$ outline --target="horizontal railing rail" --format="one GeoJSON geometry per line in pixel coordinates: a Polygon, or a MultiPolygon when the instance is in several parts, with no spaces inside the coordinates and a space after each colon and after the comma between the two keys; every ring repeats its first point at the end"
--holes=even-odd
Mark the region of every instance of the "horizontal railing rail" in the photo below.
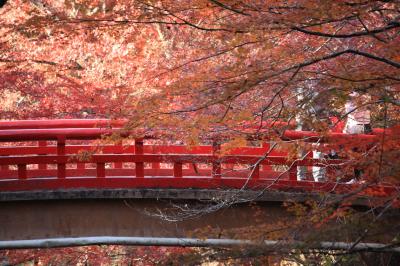
{"type": "Polygon", "coordinates": [[[126,124],[126,120],[120,120],[98,119],[56,119],[52,120],[18,120],[4,121],[0,121],[0,130],[21,129],[41,129],[64,128],[99,128],[122,127],[126,124]]]}
{"type": "MultiPolygon", "coordinates": [[[[13,120],[5,121],[7,120],[0,121],[0,130],[13,129],[40,129],[63,128],[110,128],[114,127],[119,128],[124,127],[128,122],[128,120],[121,120],[99,119],[54,119],[52,120],[13,120]]],[[[261,125],[259,124],[255,125],[258,127],[262,126],[265,127],[285,127],[292,130],[295,126],[295,122],[288,122],[272,120],[270,121],[264,121],[261,125]]],[[[244,125],[243,128],[252,127],[249,125],[244,125]]]]}
{"type": "MultiPolygon", "coordinates": [[[[0,130],[0,142],[21,141],[47,140],[70,139],[79,140],[99,138],[103,136],[108,136],[114,134],[119,135],[123,137],[127,137],[131,134],[135,134],[135,132],[126,131],[119,128],[110,129],[96,128],[59,128],[55,129],[28,129],[6,130],[0,130]]],[[[275,133],[270,136],[261,134],[259,135],[261,139],[267,140],[271,138],[280,138],[284,140],[303,140],[306,142],[347,142],[356,140],[360,141],[371,142],[379,141],[379,135],[368,135],[362,134],[354,135],[342,133],[329,133],[322,135],[318,133],[310,131],[304,131],[286,130],[282,132],[275,133]]],[[[151,136],[144,136],[144,138],[155,138],[151,136]]],[[[389,131],[387,134],[390,135],[389,131]]]]}

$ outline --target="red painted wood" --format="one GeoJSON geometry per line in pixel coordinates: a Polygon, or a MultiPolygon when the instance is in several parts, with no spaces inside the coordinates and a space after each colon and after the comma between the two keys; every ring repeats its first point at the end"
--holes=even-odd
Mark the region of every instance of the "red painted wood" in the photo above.
{"type": "Polygon", "coordinates": [[[65,140],[66,142],[65,137],[62,136],[58,137],[57,144],[57,154],[60,155],[64,155],[65,153],[65,144],[66,146],[65,140]]]}
{"type": "Polygon", "coordinates": [[[176,178],[181,178],[182,176],[183,171],[182,168],[182,163],[178,162],[176,162],[175,164],[174,162],[173,174],[175,175],[172,175],[176,178]]]}
{"type": "Polygon", "coordinates": [[[186,154],[211,154],[212,152],[212,147],[210,146],[204,146],[188,147],[180,145],[144,145],[144,153],[159,154],[171,153],[186,154]]]}
{"type": "Polygon", "coordinates": [[[212,165],[212,177],[217,179],[221,178],[222,174],[221,176],[221,164],[218,162],[213,162],[212,165]]]}
{"type": "MultiPolygon", "coordinates": [[[[144,171],[144,162],[148,162],[147,161],[143,159],[141,160],[139,159],[135,164],[135,174],[137,178],[143,178],[145,174],[144,171]]],[[[143,149],[144,144],[143,143],[143,139],[136,139],[135,142],[135,155],[142,156],[143,156],[144,148],[143,149]]]]}
{"type": "MultiPolygon", "coordinates": [[[[223,178],[219,179],[205,178],[173,178],[169,177],[139,178],[116,178],[76,178],[72,179],[68,178],[64,179],[31,179],[2,181],[1,191],[19,191],[42,190],[72,189],[83,188],[91,189],[134,188],[192,188],[213,189],[222,187],[227,188],[234,188],[238,189],[242,188],[245,183],[248,189],[261,189],[268,186],[271,190],[308,192],[306,191],[321,192],[348,193],[361,186],[357,184],[352,185],[332,183],[322,183],[306,181],[270,180],[251,180],[232,178],[223,178]]],[[[376,191],[382,194],[382,196],[388,196],[398,192],[395,187],[381,186],[377,186],[360,194],[362,195],[376,191]]]]}
{"type": "MultiPolygon", "coordinates": [[[[150,163],[155,162],[172,163],[176,162],[185,163],[206,163],[211,164],[214,162],[218,164],[224,163],[231,164],[254,164],[259,161],[260,158],[256,156],[241,156],[237,155],[235,156],[231,155],[223,156],[219,158],[211,155],[171,155],[145,154],[141,155],[133,154],[135,155],[127,154],[96,154],[91,156],[89,161],[85,163],[94,163],[101,162],[105,163],[114,162],[128,162],[141,163],[145,162],[150,163]]],[[[60,164],[81,162],[79,158],[68,155],[47,155],[39,156],[32,155],[28,156],[16,156],[0,157],[0,164],[16,165],[17,164],[35,164],[42,163],[53,164],[60,163],[60,164]]],[[[275,156],[267,157],[261,162],[261,165],[289,165],[293,162],[287,161],[287,157],[275,156]]],[[[302,165],[306,166],[319,165],[317,159],[309,159],[307,158],[297,162],[297,165],[302,165]]],[[[324,160],[324,164],[334,164],[343,163],[343,160],[324,160]]]]}
{"type": "MultiPolygon", "coordinates": [[[[47,141],[38,141],[38,146],[41,147],[46,147],[47,145],[47,141]]],[[[38,164],[38,168],[42,170],[47,169],[47,164],[38,164]]],[[[46,155],[46,153],[38,153],[38,155],[46,155]]]]}
{"type": "MultiPolygon", "coordinates": [[[[115,145],[115,149],[114,153],[116,154],[120,154],[124,153],[122,143],[120,142],[115,145]]],[[[122,162],[114,162],[113,165],[114,169],[115,168],[121,169],[123,166],[122,162]]],[[[104,150],[103,151],[104,153],[104,150]]]]}
{"type": "Polygon", "coordinates": [[[123,164],[120,162],[115,162],[113,166],[115,168],[122,168],[123,164]]]}
{"type": "Polygon", "coordinates": [[[288,171],[289,173],[289,180],[293,182],[297,181],[297,165],[296,163],[292,165],[288,171]]]}
{"type": "Polygon", "coordinates": [[[47,141],[38,141],[38,146],[41,147],[46,147],[47,145],[47,141]]]}
{"type": "Polygon", "coordinates": [[[160,163],[156,162],[154,163],[153,161],[151,168],[154,169],[160,169],[160,163]]]}
{"type": "MultiPolygon", "coordinates": [[[[94,154],[85,164],[72,156],[83,150],[92,151],[99,147],[89,142],[104,135],[115,133],[119,129],[109,129],[109,120],[62,120],[44,121],[0,121],[0,141],[39,141],[39,146],[6,147],[0,146],[0,191],[11,191],[39,189],[98,188],[128,188],[132,187],[177,188],[241,188],[248,179],[248,188],[262,188],[270,183],[274,189],[285,190],[329,191],[335,187],[331,183],[303,182],[298,182],[296,177],[297,165],[311,166],[320,164],[318,160],[309,157],[294,164],[288,172],[284,174],[273,171],[271,165],[292,165],[292,161],[287,159],[287,152],[280,150],[274,151],[254,169],[253,174],[249,180],[251,170],[248,166],[256,163],[269,150],[269,143],[264,143],[262,147],[247,147],[237,148],[222,156],[219,154],[221,147],[216,141],[212,146],[201,146],[190,148],[179,145],[144,145],[143,139],[138,139],[134,146],[124,147],[120,145],[106,145],[101,147],[101,154],[94,154]],[[67,145],[66,140],[83,140],[81,145],[67,145]],[[123,162],[135,164],[135,170],[123,167],[123,162]],[[173,169],[164,169],[160,163],[173,163],[173,169]],[[46,141],[57,140],[57,146],[47,146],[46,141]],[[76,169],[67,169],[65,165],[76,162],[76,169]],[[38,169],[27,169],[28,164],[39,164],[38,169]],[[105,168],[106,163],[113,163],[113,169],[105,168]],[[19,165],[15,171],[8,165],[19,165]],[[183,169],[183,164],[189,164],[189,169],[183,169]],[[56,164],[58,169],[50,168],[51,164],[56,164]],[[137,178],[132,178],[134,170],[137,178]],[[203,163],[210,167],[202,168],[203,163]],[[144,169],[149,163],[151,167],[144,169]],[[5,178],[16,179],[11,181],[5,178]],[[53,177],[48,179],[42,177],[53,177]]],[[[357,138],[358,143],[362,142],[371,143],[378,140],[379,135],[348,135],[340,133],[330,133],[323,141],[335,141],[335,143],[343,143],[351,141],[357,138]]],[[[298,139],[306,137],[311,141],[319,140],[319,136],[313,132],[286,130],[283,135],[283,139],[298,139]]],[[[336,188],[335,192],[350,191],[354,186],[335,184],[336,188]]],[[[342,163],[342,160],[325,160],[324,163],[342,163]]],[[[117,121],[110,126],[122,127],[123,122],[117,121]]],[[[373,130],[379,134],[383,134],[378,130],[373,130]]],[[[387,130],[386,134],[391,134],[391,130],[387,130]]]]}
{"type": "MultiPolygon", "coordinates": [[[[212,146],[203,146],[198,149],[190,149],[183,146],[173,146],[143,145],[144,153],[151,154],[212,154],[212,146]]],[[[0,156],[14,155],[45,154],[57,154],[56,146],[48,146],[42,147],[32,146],[10,147],[4,146],[0,148],[0,156]]],[[[125,154],[134,153],[135,149],[134,146],[130,146],[124,147],[122,152],[118,147],[113,146],[83,145],[67,145],[65,148],[65,154],[75,154],[81,151],[91,151],[98,149],[104,153],[125,154]]],[[[231,155],[255,155],[260,156],[265,154],[266,149],[245,147],[236,149],[226,154],[231,155]],[[254,148],[254,152],[250,150],[254,148]]],[[[272,156],[286,156],[286,153],[278,151],[269,154],[272,156]]]]}
{"type": "MultiPolygon", "coordinates": [[[[212,146],[205,146],[200,149],[186,149],[181,146],[164,146],[144,145],[144,153],[151,154],[191,154],[195,155],[198,154],[202,155],[207,154],[212,154],[212,146]],[[149,152],[154,149],[157,152],[149,152]],[[202,152],[195,152],[199,150],[202,152]]],[[[19,155],[25,155],[36,154],[40,155],[47,154],[57,154],[57,146],[51,146],[42,147],[32,146],[8,147],[2,146],[4,147],[0,147],[0,156],[19,155]]],[[[135,146],[129,146],[125,147],[122,153],[118,147],[111,146],[83,145],[65,145],[65,154],[76,154],[82,151],[92,151],[96,149],[100,150],[105,154],[131,154],[135,152],[135,146]]],[[[264,155],[265,151],[258,151],[258,150],[251,152],[248,150],[252,148],[244,148],[243,152],[241,152],[241,149],[235,149],[235,153],[231,152],[227,155],[257,155],[259,156],[264,155]]],[[[287,153],[279,152],[269,154],[272,156],[286,156],[287,153]]]]}
{"type": "MultiPolygon", "coordinates": [[[[64,136],[59,136],[57,140],[57,155],[60,156],[64,156],[65,154],[65,142],[66,140],[64,136]]],[[[58,162],[57,165],[57,177],[61,179],[66,178],[66,164],[63,162],[58,162]]]]}
{"type": "Polygon", "coordinates": [[[97,178],[104,178],[106,176],[105,173],[105,163],[97,163],[97,178]]]}
{"type": "Polygon", "coordinates": [[[61,135],[68,139],[93,139],[101,137],[102,134],[111,134],[113,130],[99,129],[72,129],[69,128],[65,129],[31,129],[9,130],[0,130],[0,141],[19,141],[42,140],[57,140],[61,135]]]}
{"type": "MultiPolygon", "coordinates": [[[[56,119],[52,120],[26,120],[0,121],[0,130],[9,129],[30,129],[53,128],[87,128],[102,127],[106,128],[113,127],[122,127],[126,124],[127,120],[120,120],[98,119],[56,119]]],[[[290,123],[282,121],[263,121],[261,127],[269,127],[273,126],[280,127],[285,127],[294,128],[295,124],[292,122],[290,123]]],[[[257,128],[261,125],[257,124],[258,125],[249,125],[244,127],[250,129],[257,128]]]]}
{"type": "Polygon", "coordinates": [[[27,177],[27,168],[26,164],[18,164],[18,178],[21,179],[26,179],[27,177]]]}
{"type": "Polygon", "coordinates": [[[99,127],[103,128],[116,127],[123,127],[126,121],[122,120],[95,119],[58,119],[54,120],[26,120],[4,121],[0,121],[0,130],[15,129],[38,129],[61,128],[92,128],[99,127]]]}
{"type": "Polygon", "coordinates": [[[66,165],[64,164],[57,164],[57,177],[61,179],[67,178],[66,177],[66,165]]]}
{"type": "Polygon", "coordinates": [[[85,163],[77,163],[77,169],[80,170],[84,170],[85,168],[85,163]]]}
{"type": "MultiPolygon", "coordinates": [[[[271,146],[269,142],[263,141],[262,143],[263,153],[263,157],[268,151],[270,156],[287,156],[287,152],[281,150],[275,149],[274,149],[271,151],[269,151],[269,150],[271,146]]],[[[270,171],[272,170],[271,166],[265,165],[261,165],[260,168],[266,171],[270,171]]]]}
{"type": "Polygon", "coordinates": [[[143,154],[144,152],[144,146],[143,139],[136,139],[135,142],[135,154],[143,154]]]}
{"type": "Polygon", "coordinates": [[[221,145],[217,142],[219,141],[214,141],[212,145],[212,153],[214,158],[213,158],[209,161],[212,161],[212,176],[214,179],[218,179],[222,177],[221,172],[222,168],[220,159],[218,157],[221,151],[221,145]]]}
{"type": "MultiPolygon", "coordinates": [[[[97,128],[58,128],[54,129],[27,129],[5,130],[0,130],[0,141],[18,141],[41,140],[57,140],[61,135],[67,139],[92,139],[99,138],[104,135],[109,135],[119,133],[124,137],[128,136],[130,132],[122,132],[117,128],[113,129],[97,128]]],[[[379,141],[379,135],[362,135],[364,134],[353,135],[341,133],[329,133],[322,137],[317,133],[309,131],[301,131],[287,130],[282,134],[282,138],[286,140],[292,140],[303,139],[308,142],[327,142],[334,141],[337,143],[349,143],[355,140],[359,142],[365,142],[367,143],[379,141]]],[[[151,138],[151,136],[147,136],[146,138],[151,138]]],[[[388,130],[387,134],[390,135],[388,130]]],[[[264,136],[266,139],[268,136],[264,136]]]]}
{"type": "MultiPolygon", "coordinates": [[[[97,173],[96,168],[85,168],[84,171],[77,169],[66,169],[66,177],[96,177],[97,173]]],[[[44,170],[34,169],[28,171],[28,178],[34,178],[36,179],[44,177],[57,177],[57,169],[48,169],[44,170]]],[[[212,168],[207,169],[198,169],[195,171],[192,169],[182,169],[182,177],[211,177],[212,168]]],[[[238,170],[232,171],[223,169],[221,174],[223,178],[248,178],[251,172],[248,170],[238,170]]],[[[173,169],[163,169],[146,169],[146,177],[173,177],[173,169]]],[[[106,169],[106,177],[132,177],[133,170],[128,168],[122,169],[106,169]]],[[[288,174],[274,171],[260,171],[260,179],[270,179],[279,178],[283,180],[288,179],[288,174]]],[[[17,178],[18,174],[17,170],[0,171],[0,178],[7,179],[17,178]]]]}
{"type": "Polygon", "coordinates": [[[259,164],[258,164],[254,166],[252,172],[251,178],[254,179],[259,179],[260,177],[260,168],[259,164]]]}
{"type": "MultiPolygon", "coordinates": [[[[56,146],[39,147],[35,146],[8,147],[4,146],[0,148],[0,156],[11,155],[46,154],[56,154],[57,150],[56,146]]],[[[134,153],[134,146],[126,147],[123,152],[113,146],[89,145],[67,145],[65,148],[65,152],[68,154],[75,154],[81,151],[92,151],[96,149],[100,149],[104,153],[134,153]]]]}
{"type": "MultiPolygon", "coordinates": [[[[168,153],[177,154],[211,154],[211,146],[202,147],[201,149],[187,149],[182,146],[166,146],[144,145],[144,153],[157,154],[164,154],[168,153]],[[204,152],[196,152],[199,150],[204,152]],[[206,148],[209,151],[205,152],[206,148]]],[[[97,149],[101,150],[104,153],[110,153],[121,154],[134,153],[135,151],[134,146],[127,146],[122,149],[116,146],[88,145],[66,145],[65,150],[67,154],[75,154],[83,150],[87,151],[91,151],[97,149]]],[[[0,156],[12,155],[35,154],[56,154],[56,146],[39,147],[35,146],[24,146],[16,147],[2,146],[0,149],[0,156]]]]}

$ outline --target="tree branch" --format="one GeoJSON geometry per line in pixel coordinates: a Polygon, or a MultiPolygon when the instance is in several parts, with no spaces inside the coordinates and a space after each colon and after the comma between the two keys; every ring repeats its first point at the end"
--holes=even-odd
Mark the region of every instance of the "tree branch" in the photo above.
{"type": "Polygon", "coordinates": [[[381,33],[395,28],[399,28],[400,26],[400,22],[394,21],[393,21],[386,26],[381,28],[378,28],[373,30],[363,31],[346,34],[333,34],[321,32],[312,31],[304,29],[305,28],[296,27],[292,27],[292,29],[309,35],[313,35],[322,37],[335,38],[348,38],[365,36],[372,35],[374,38],[374,34],[381,33]]]}
{"type": "Polygon", "coordinates": [[[379,61],[397,68],[400,68],[400,63],[381,57],[373,55],[369,53],[357,50],[352,49],[349,49],[334,53],[333,53],[329,55],[319,58],[304,62],[300,64],[293,66],[289,68],[285,69],[285,72],[291,70],[304,67],[323,61],[335,58],[344,54],[353,54],[358,55],[379,61]]]}
{"type": "Polygon", "coordinates": [[[77,70],[82,70],[84,69],[80,64],[76,62],[71,62],[74,64],[69,65],[56,63],[56,62],[46,60],[28,59],[14,59],[0,58],[0,62],[5,63],[19,63],[32,62],[32,63],[48,65],[52,66],[65,67],[66,69],[77,70]]]}
{"type": "Polygon", "coordinates": [[[241,15],[250,16],[250,15],[239,10],[235,9],[220,2],[215,0],[208,0],[211,2],[215,4],[216,4],[216,5],[228,10],[241,15]]]}
{"type": "Polygon", "coordinates": [[[229,97],[229,99],[224,97],[219,99],[212,99],[212,101],[206,103],[199,106],[181,110],[177,110],[166,112],[161,113],[164,114],[172,114],[192,112],[198,111],[223,102],[227,100],[235,98],[247,92],[251,89],[267,80],[278,76],[291,71],[294,71],[294,75],[302,68],[318,63],[322,61],[333,59],[340,56],[344,54],[352,54],[359,55],[378,61],[382,62],[400,69],[400,63],[381,57],[376,56],[369,53],[351,49],[345,50],[334,53],[318,58],[306,61],[290,67],[283,69],[282,70],[262,77],[256,80],[247,82],[245,87],[242,87],[237,94],[229,97]]]}

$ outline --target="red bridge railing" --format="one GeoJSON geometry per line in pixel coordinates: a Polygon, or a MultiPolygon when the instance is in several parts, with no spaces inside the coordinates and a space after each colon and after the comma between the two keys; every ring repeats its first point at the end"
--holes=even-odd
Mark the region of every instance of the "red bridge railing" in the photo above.
{"type": "MultiPolygon", "coordinates": [[[[126,144],[109,144],[95,141],[103,136],[121,132],[124,121],[101,120],[0,121],[0,193],[6,191],[21,191],[70,189],[157,188],[238,189],[244,187],[255,190],[272,189],[287,191],[310,191],[344,193],[351,191],[355,185],[333,182],[297,181],[296,172],[299,165],[309,166],[318,165],[338,165],[341,160],[317,160],[310,157],[300,160],[293,158],[284,150],[275,149],[266,156],[270,146],[269,141],[263,141],[262,145],[237,148],[220,155],[221,146],[217,144],[190,147],[180,144],[163,144],[152,138],[136,139],[126,144]]],[[[313,132],[286,130],[280,136],[284,139],[301,139],[305,138],[309,141],[345,141],[355,137],[340,133],[332,133],[322,138],[313,132]]],[[[379,135],[357,135],[358,139],[372,143],[379,140],[379,135]]],[[[391,194],[395,188],[386,186],[372,186],[368,188],[391,194]]],[[[128,132],[121,134],[127,136],[128,132]]]]}

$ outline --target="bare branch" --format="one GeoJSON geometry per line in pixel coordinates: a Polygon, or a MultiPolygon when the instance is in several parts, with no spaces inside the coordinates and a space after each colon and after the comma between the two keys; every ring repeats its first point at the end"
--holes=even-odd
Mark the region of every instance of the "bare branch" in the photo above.
{"type": "Polygon", "coordinates": [[[208,0],[211,2],[225,9],[229,10],[233,12],[241,15],[250,16],[249,14],[245,13],[242,11],[235,9],[234,8],[224,4],[218,1],[214,0],[208,0]]]}
{"type": "Polygon", "coordinates": [[[32,63],[48,65],[53,66],[64,67],[67,69],[79,70],[83,70],[84,69],[79,63],[75,62],[72,62],[74,63],[69,65],[65,64],[62,64],[51,61],[46,60],[30,59],[16,59],[0,58],[0,62],[7,63],[21,63],[32,62],[32,63]]]}
{"type": "Polygon", "coordinates": [[[380,28],[379,28],[372,30],[368,30],[357,32],[346,34],[333,34],[321,32],[313,31],[298,27],[292,27],[292,29],[309,35],[313,35],[322,37],[335,38],[348,38],[366,36],[370,35],[374,36],[374,34],[385,32],[392,29],[400,27],[400,23],[398,22],[392,22],[387,25],[387,26],[380,28]]]}

